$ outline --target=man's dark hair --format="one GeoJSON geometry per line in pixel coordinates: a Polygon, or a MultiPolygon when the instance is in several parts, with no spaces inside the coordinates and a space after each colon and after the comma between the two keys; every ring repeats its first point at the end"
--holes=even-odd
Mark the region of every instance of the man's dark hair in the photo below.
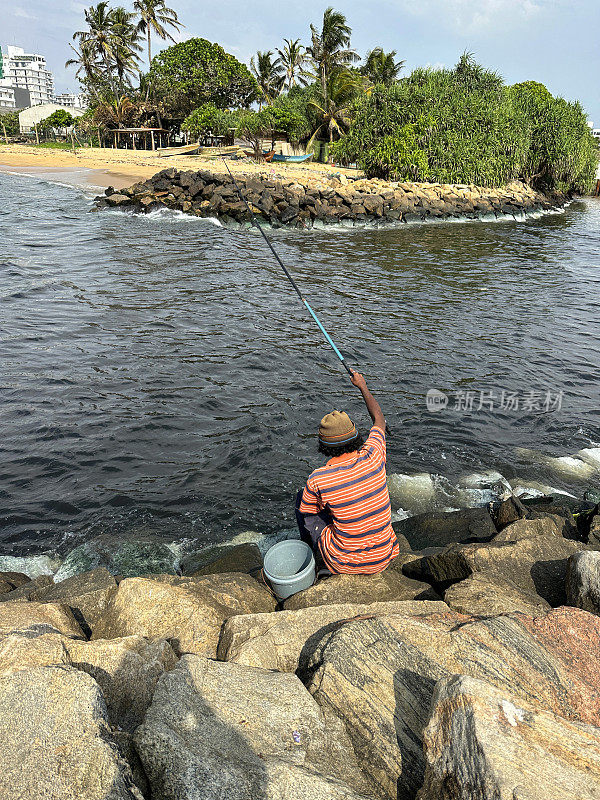
{"type": "Polygon", "coordinates": [[[319,439],[318,451],[329,457],[333,457],[348,453],[351,453],[358,450],[365,443],[363,438],[358,432],[357,436],[350,441],[340,445],[334,445],[324,444],[319,439]]]}

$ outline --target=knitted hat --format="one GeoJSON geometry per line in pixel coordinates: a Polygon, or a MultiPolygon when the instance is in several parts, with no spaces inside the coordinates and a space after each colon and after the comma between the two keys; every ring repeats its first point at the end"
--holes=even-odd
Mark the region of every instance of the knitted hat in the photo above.
{"type": "Polygon", "coordinates": [[[345,444],[353,440],[358,434],[356,427],[349,417],[345,412],[340,412],[335,410],[322,418],[319,429],[319,441],[327,445],[340,445],[345,444]]]}

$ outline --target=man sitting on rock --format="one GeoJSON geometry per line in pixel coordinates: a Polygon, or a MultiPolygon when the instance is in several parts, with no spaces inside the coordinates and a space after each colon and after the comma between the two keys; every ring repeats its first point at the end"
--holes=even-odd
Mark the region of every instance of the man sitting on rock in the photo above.
{"type": "Polygon", "coordinates": [[[325,466],[315,469],[308,478],[305,488],[297,494],[296,514],[302,540],[313,547],[316,555],[321,555],[328,570],[333,573],[371,574],[383,571],[400,550],[391,524],[391,504],[386,481],[386,454],[385,421],[381,408],[367,387],[364,377],[353,371],[351,381],[360,390],[373,422],[368,438],[365,443],[347,414],[336,410],[328,414],[321,420],[319,431],[319,451],[330,457],[325,466]]]}

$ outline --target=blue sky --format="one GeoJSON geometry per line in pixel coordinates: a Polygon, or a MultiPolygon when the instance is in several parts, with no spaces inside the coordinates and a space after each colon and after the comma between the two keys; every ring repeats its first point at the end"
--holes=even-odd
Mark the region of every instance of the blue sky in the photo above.
{"type": "MultiPolygon", "coordinates": [[[[525,80],[536,80],[545,84],[552,93],[581,101],[589,117],[600,127],[600,2],[596,0],[399,0],[377,0],[373,2],[341,0],[333,6],[345,14],[353,31],[353,45],[361,53],[377,45],[396,50],[399,58],[406,60],[406,69],[427,65],[453,65],[465,49],[473,52],[480,62],[500,72],[509,83],[525,80]]],[[[327,3],[306,0],[301,4],[278,5],[262,0],[250,3],[237,0],[223,0],[212,4],[191,0],[171,0],[168,4],[174,7],[185,26],[177,39],[200,36],[217,42],[246,63],[254,51],[277,48],[284,38],[302,38],[307,44],[310,22],[318,22],[327,3]]],[[[57,91],[78,88],[72,72],[64,68],[72,32],[82,27],[84,4],[75,0],[55,0],[49,3],[38,0],[0,0],[0,45],[16,44],[45,55],[55,76],[57,91]]]]}

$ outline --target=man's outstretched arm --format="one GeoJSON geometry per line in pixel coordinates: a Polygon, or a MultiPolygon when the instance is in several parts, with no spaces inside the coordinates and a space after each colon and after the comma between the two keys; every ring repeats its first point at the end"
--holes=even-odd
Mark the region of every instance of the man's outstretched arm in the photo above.
{"type": "Polygon", "coordinates": [[[368,411],[374,424],[384,431],[386,430],[385,419],[379,403],[375,399],[368,388],[364,377],[356,371],[352,371],[351,380],[352,384],[360,390],[368,411]]]}

